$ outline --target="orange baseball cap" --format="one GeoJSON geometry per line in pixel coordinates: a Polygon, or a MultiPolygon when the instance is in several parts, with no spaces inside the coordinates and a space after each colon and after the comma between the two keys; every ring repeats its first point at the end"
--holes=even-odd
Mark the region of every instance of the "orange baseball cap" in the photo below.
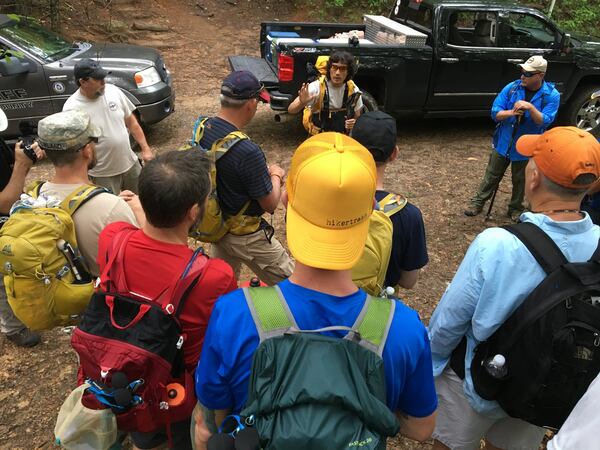
{"type": "Polygon", "coordinates": [[[573,183],[577,177],[584,174],[593,174],[597,180],[600,175],[600,144],[594,136],[587,132],[575,127],[556,127],[540,135],[524,135],[517,142],[516,147],[518,152],[524,156],[532,157],[542,173],[552,181],[564,187],[577,189],[591,186],[594,182],[583,185],[573,183]]]}
{"type": "Polygon", "coordinates": [[[297,261],[311,267],[333,270],[350,270],[360,258],[363,252],[369,227],[369,218],[372,213],[376,182],[376,167],[372,156],[368,150],[352,138],[339,133],[325,132],[309,138],[299,146],[293,156],[287,180],[288,203],[287,208],[287,238],[290,251],[297,261]]]}

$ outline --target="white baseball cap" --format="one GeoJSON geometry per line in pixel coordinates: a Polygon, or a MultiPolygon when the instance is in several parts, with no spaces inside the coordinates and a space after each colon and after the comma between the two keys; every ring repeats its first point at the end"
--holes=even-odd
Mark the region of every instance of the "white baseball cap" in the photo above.
{"type": "Polygon", "coordinates": [[[540,55],[536,55],[531,57],[524,63],[519,65],[524,71],[533,72],[539,72],[546,73],[548,64],[546,59],[540,55]]]}

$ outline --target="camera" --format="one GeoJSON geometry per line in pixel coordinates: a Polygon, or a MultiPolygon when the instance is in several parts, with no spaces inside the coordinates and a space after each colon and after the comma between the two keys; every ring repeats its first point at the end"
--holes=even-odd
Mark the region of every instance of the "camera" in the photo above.
{"type": "Polygon", "coordinates": [[[37,162],[37,157],[32,147],[33,143],[33,141],[32,140],[27,142],[22,137],[20,141],[23,148],[23,153],[30,159],[31,159],[34,164],[37,162]]]}

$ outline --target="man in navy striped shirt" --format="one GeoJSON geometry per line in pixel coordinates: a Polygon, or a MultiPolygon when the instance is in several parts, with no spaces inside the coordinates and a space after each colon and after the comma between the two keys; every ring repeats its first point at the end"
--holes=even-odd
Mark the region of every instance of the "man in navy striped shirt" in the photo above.
{"type": "MultiPolygon", "coordinates": [[[[267,166],[266,158],[260,146],[248,138],[238,142],[217,161],[217,188],[219,203],[226,218],[243,212],[246,217],[244,228],[233,228],[219,241],[212,245],[214,257],[221,258],[230,263],[239,279],[241,263],[246,264],[261,280],[270,285],[274,284],[288,277],[292,272],[293,264],[286,250],[277,239],[273,237],[273,228],[261,217],[265,211],[272,214],[279,204],[285,171],[276,164],[267,166]]],[[[214,142],[246,126],[255,116],[259,101],[268,101],[268,94],[253,74],[247,71],[234,71],[225,78],[221,87],[220,101],[221,107],[217,115],[206,122],[200,146],[204,148],[210,148],[214,142]]]]}

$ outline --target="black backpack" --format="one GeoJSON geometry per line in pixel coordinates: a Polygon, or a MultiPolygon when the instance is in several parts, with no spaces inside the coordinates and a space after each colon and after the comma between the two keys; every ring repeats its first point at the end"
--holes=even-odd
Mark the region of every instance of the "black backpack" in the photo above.
{"type": "MultiPolygon", "coordinates": [[[[563,253],[548,235],[533,223],[522,223],[503,227],[520,239],[548,275],[490,338],[476,347],[471,366],[471,374],[476,392],[484,399],[497,401],[509,415],[539,426],[558,429],[600,371],[600,245],[587,263],[569,263],[563,253]],[[500,379],[492,377],[485,368],[484,363],[499,353],[505,357],[507,374],[500,379]]],[[[456,361],[461,358],[454,354],[452,367],[457,366],[456,361]]],[[[464,352],[461,364],[464,368],[464,352]]],[[[458,347],[455,353],[461,353],[458,347]]]]}

